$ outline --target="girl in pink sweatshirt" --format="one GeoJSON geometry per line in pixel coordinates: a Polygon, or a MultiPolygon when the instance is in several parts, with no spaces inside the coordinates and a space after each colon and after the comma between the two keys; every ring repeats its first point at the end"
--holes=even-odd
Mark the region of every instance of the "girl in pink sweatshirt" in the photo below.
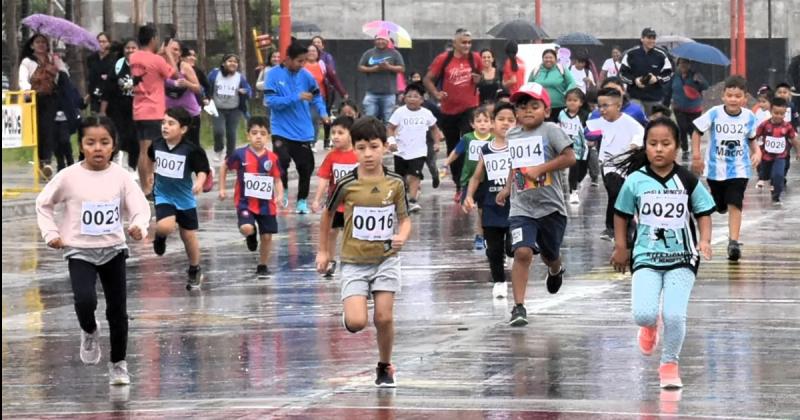
{"type": "Polygon", "coordinates": [[[92,116],[85,119],[81,125],[80,147],[86,159],[59,172],[45,187],[36,200],[38,224],[44,239],[49,247],[63,250],[68,264],[76,311],[81,328],[80,358],[86,364],[97,364],[101,357],[99,342],[99,326],[95,318],[97,299],[94,285],[99,274],[106,300],[106,314],[110,331],[111,350],[109,368],[109,383],[113,385],[128,385],[130,381],[125,360],[128,334],[128,319],[126,305],[126,259],[128,255],[123,220],[127,215],[129,221],[128,236],[140,241],[147,232],[150,218],[150,208],[141,189],[131,179],[126,170],[111,162],[117,147],[114,125],[109,118],[92,116]],[[61,218],[54,217],[54,207],[63,203],[61,218]]]}

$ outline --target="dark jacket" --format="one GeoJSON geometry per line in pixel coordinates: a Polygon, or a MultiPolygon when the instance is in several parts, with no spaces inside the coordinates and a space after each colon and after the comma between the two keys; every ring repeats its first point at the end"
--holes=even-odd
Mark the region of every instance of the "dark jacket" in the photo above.
{"type": "Polygon", "coordinates": [[[56,99],[58,106],[58,110],[62,111],[66,116],[70,134],[77,132],[81,121],[81,110],[85,105],[83,99],[67,73],[62,71],[59,76],[56,88],[56,99]]]}
{"type": "Polygon", "coordinates": [[[657,47],[647,52],[642,45],[627,50],[622,59],[619,74],[620,78],[628,85],[628,93],[632,99],[644,101],[662,101],[664,97],[664,87],[671,80],[673,73],[672,65],[668,57],[666,52],[657,47]],[[635,83],[635,79],[646,75],[651,72],[658,79],[657,83],[640,88],[635,83]]]}

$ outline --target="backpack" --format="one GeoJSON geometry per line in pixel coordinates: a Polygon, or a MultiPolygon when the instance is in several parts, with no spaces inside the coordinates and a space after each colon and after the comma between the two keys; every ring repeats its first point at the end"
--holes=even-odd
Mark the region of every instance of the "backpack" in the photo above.
{"type": "MultiPolygon", "coordinates": [[[[447,53],[447,54],[440,71],[436,79],[436,83],[437,89],[442,90],[443,86],[444,75],[447,67],[450,63],[454,57],[454,51],[452,50],[447,53]]],[[[471,50],[468,55],[469,64],[473,73],[477,73],[477,66],[475,65],[474,56],[471,50]]]]}

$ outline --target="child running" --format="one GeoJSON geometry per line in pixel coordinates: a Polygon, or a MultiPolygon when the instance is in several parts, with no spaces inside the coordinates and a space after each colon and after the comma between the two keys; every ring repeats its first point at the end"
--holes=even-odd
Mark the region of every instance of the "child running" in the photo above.
{"type": "Polygon", "coordinates": [[[692,169],[696,175],[702,174],[707,177],[708,184],[718,212],[722,214],[728,213],[729,242],[727,249],[729,261],[738,261],[741,256],[741,245],[739,238],[741,225],[743,200],[748,181],[752,174],[752,168],[758,165],[761,159],[761,152],[755,140],[757,124],[755,115],[749,110],[741,108],[746,90],[746,80],[740,76],[731,76],[725,80],[722,99],[723,104],[711,108],[693,122],[697,129],[692,136],[692,169]],[[704,159],[701,153],[701,134],[710,130],[710,138],[704,159]]]}
{"type": "MultiPolygon", "coordinates": [[[[476,169],[476,166],[480,157],[481,148],[492,140],[492,121],[491,114],[486,106],[481,106],[474,111],[472,117],[471,126],[474,131],[464,135],[454,149],[449,155],[444,165],[448,167],[466,152],[468,153],[462,168],[461,177],[458,184],[460,190],[466,193],[466,188],[476,169]]],[[[476,221],[476,231],[474,241],[474,250],[483,250],[485,246],[485,240],[483,234],[481,217],[482,207],[478,207],[479,216],[476,221]]],[[[482,198],[476,201],[483,202],[482,198]]]]}
{"type": "Polygon", "coordinates": [[[394,296],[400,289],[401,276],[400,259],[397,254],[408,239],[411,231],[411,221],[408,215],[405,185],[402,176],[384,169],[382,159],[386,149],[386,131],[382,122],[370,116],[356,121],[352,127],[351,134],[359,165],[355,171],[340,180],[321,218],[319,246],[316,261],[316,268],[319,273],[326,273],[332,255],[328,253],[328,239],[333,215],[340,204],[344,204],[344,216],[343,241],[340,254],[341,262],[341,296],[344,308],[343,323],[347,330],[354,333],[366,328],[368,315],[367,300],[371,294],[374,301],[374,323],[376,327],[379,356],[376,374],[375,386],[395,388],[395,369],[391,362],[394,333],[393,312],[394,296]]]}
{"type": "Polygon", "coordinates": [[[129,220],[128,235],[139,242],[146,233],[149,225],[150,207],[144,195],[125,169],[111,162],[117,145],[114,126],[109,118],[89,116],[81,124],[80,147],[85,159],[78,164],[70,166],[57,174],[44,188],[36,200],[37,220],[44,239],[49,247],[62,250],[67,261],[77,317],[81,328],[80,358],[84,364],[97,364],[101,358],[99,324],[96,320],[97,297],[95,287],[98,274],[102,285],[106,301],[106,315],[109,325],[111,349],[109,367],[109,384],[114,385],[129,385],[130,381],[126,360],[128,325],[125,261],[128,255],[123,220],[126,216],[129,220]],[[54,217],[54,207],[64,203],[64,209],[59,222],[54,217]]]}
{"type": "MultiPolygon", "coordinates": [[[[229,169],[237,172],[234,197],[240,233],[246,237],[247,248],[252,252],[258,250],[258,236],[262,240],[256,274],[258,278],[267,278],[270,274],[268,263],[271,250],[272,235],[278,232],[276,197],[283,197],[283,184],[274,180],[280,180],[280,169],[278,156],[265,148],[269,137],[268,122],[265,117],[251,117],[247,124],[247,137],[250,145],[235,150],[221,167],[219,175],[219,200],[226,199],[226,176],[229,169]]],[[[283,199],[280,206],[285,207],[283,199]]]]}
{"type": "Polygon", "coordinates": [[[189,261],[187,290],[200,287],[203,277],[200,266],[200,248],[197,236],[198,224],[196,195],[200,193],[210,172],[209,164],[205,151],[198,146],[184,139],[191,123],[191,116],[181,108],[169,108],[163,120],[161,131],[162,137],[153,142],[147,152],[151,161],[155,162],[155,183],[154,190],[157,225],[153,245],[155,254],[161,256],[166,252],[166,239],[174,231],[177,224],[189,261]],[[192,182],[192,173],[196,173],[196,181],[192,182]]]}
{"type": "Polygon", "coordinates": [[[781,195],[785,187],[785,167],[793,144],[795,152],[800,160],[800,141],[794,128],[785,118],[788,108],[787,100],[776,96],[770,103],[771,118],[761,123],[757,128],[756,135],[761,145],[762,159],[759,166],[759,179],[771,179],[772,189],[771,196],[773,205],[782,206],[781,195]]]}
{"type": "Polygon", "coordinates": [[[509,204],[499,205],[495,201],[498,193],[505,187],[511,165],[506,138],[506,134],[516,123],[513,105],[506,103],[502,103],[495,106],[493,118],[493,138],[488,144],[483,144],[475,170],[465,189],[466,193],[463,209],[466,214],[476,206],[482,210],[480,220],[486,240],[486,255],[488,259],[493,283],[492,296],[496,299],[507,297],[507,288],[505,272],[505,256],[512,257],[510,232],[508,228],[509,204]],[[476,197],[477,190],[481,192],[476,197]]]}
{"type": "Polygon", "coordinates": [[[569,170],[568,180],[569,188],[569,203],[576,205],[580,204],[580,198],[579,193],[581,181],[585,178],[588,170],[589,147],[588,147],[584,132],[587,119],[591,111],[584,92],[578,88],[574,88],[566,93],[566,108],[561,111],[559,115],[559,124],[562,129],[573,142],[573,148],[576,158],[576,163],[569,170]]]}
{"type": "MultiPolygon", "coordinates": [[[[317,214],[321,208],[322,196],[327,192],[329,193],[327,198],[329,202],[339,180],[352,173],[358,165],[358,157],[353,148],[350,131],[354,121],[351,117],[342,116],[336,119],[331,125],[331,136],[333,144],[333,150],[328,153],[318,171],[319,182],[312,205],[312,211],[317,214]]],[[[335,251],[338,233],[344,226],[344,207],[342,203],[337,209],[333,219],[331,229],[329,233],[327,250],[331,260],[325,273],[325,277],[332,277],[336,269],[335,251]]]]}
{"type": "Polygon", "coordinates": [[[651,355],[658,342],[658,329],[659,317],[663,323],[664,342],[659,371],[661,388],[681,388],[682,384],[679,373],[678,362],[685,335],[687,307],[699,264],[700,253],[707,259],[711,258],[711,215],[715,208],[712,197],[695,175],[675,162],[679,148],[679,128],[671,119],[663,118],[648,123],[644,148],[629,152],[620,166],[627,176],[615,204],[615,246],[611,260],[614,269],[623,273],[630,267],[633,273],[631,297],[634,321],[639,325],[638,344],[643,354],[651,355]],[[628,225],[635,216],[638,221],[632,252],[628,249],[627,238],[628,225]],[[699,228],[700,236],[698,243],[693,216],[699,228]],[[658,310],[663,294],[663,310],[658,310]]]}
{"type": "Polygon", "coordinates": [[[395,172],[405,178],[408,186],[409,198],[409,212],[418,212],[421,208],[417,201],[420,183],[423,178],[422,171],[427,159],[426,133],[431,129],[434,139],[434,150],[438,152],[443,135],[441,131],[436,124],[436,119],[428,109],[422,107],[423,98],[425,90],[421,84],[412,83],[406,87],[404,97],[405,105],[395,110],[389,120],[388,130],[390,150],[395,152],[394,163],[395,172]]]}
{"type": "Polygon", "coordinates": [[[576,160],[572,148],[572,142],[556,124],[544,122],[550,111],[551,102],[548,93],[540,84],[532,82],[524,85],[510,97],[515,107],[517,125],[506,134],[512,166],[506,186],[496,197],[496,204],[504,205],[507,197],[511,194],[509,225],[512,237],[512,249],[514,256],[512,271],[512,285],[515,305],[511,313],[510,326],[523,326],[528,324],[526,311],[524,304],[529,273],[534,254],[541,254],[542,261],[548,266],[546,281],[548,292],[554,295],[560,289],[565,271],[561,263],[560,249],[567,223],[567,212],[559,174],[560,170],[572,166],[576,160]]]}

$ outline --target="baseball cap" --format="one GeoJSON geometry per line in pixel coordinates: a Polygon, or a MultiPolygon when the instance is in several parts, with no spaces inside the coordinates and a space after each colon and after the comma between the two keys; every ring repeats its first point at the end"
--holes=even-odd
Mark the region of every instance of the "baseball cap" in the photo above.
{"type": "Polygon", "coordinates": [[[510,98],[511,103],[515,104],[524,97],[529,97],[543,102],[548,109],[551,105],[551,101],[548,92],[543,86],[538,83],[533,82],[529,82],[520,87],[518,91],[512,94],[510,98]]]}
{"type": "Polygon", "coordinates": [[[655,31],[655,30],[650,27],[647,27],[642,30],[641,37],[656,37],[657,35],[655,31]]]}
{"type": "Polygon", "coordinates": [[[380,30],[375,36],[375,39],[383,39],[387,41],[391,41],[389,34],[389,33],[387,30],[383,29],[384,30],[380,30]]]}

